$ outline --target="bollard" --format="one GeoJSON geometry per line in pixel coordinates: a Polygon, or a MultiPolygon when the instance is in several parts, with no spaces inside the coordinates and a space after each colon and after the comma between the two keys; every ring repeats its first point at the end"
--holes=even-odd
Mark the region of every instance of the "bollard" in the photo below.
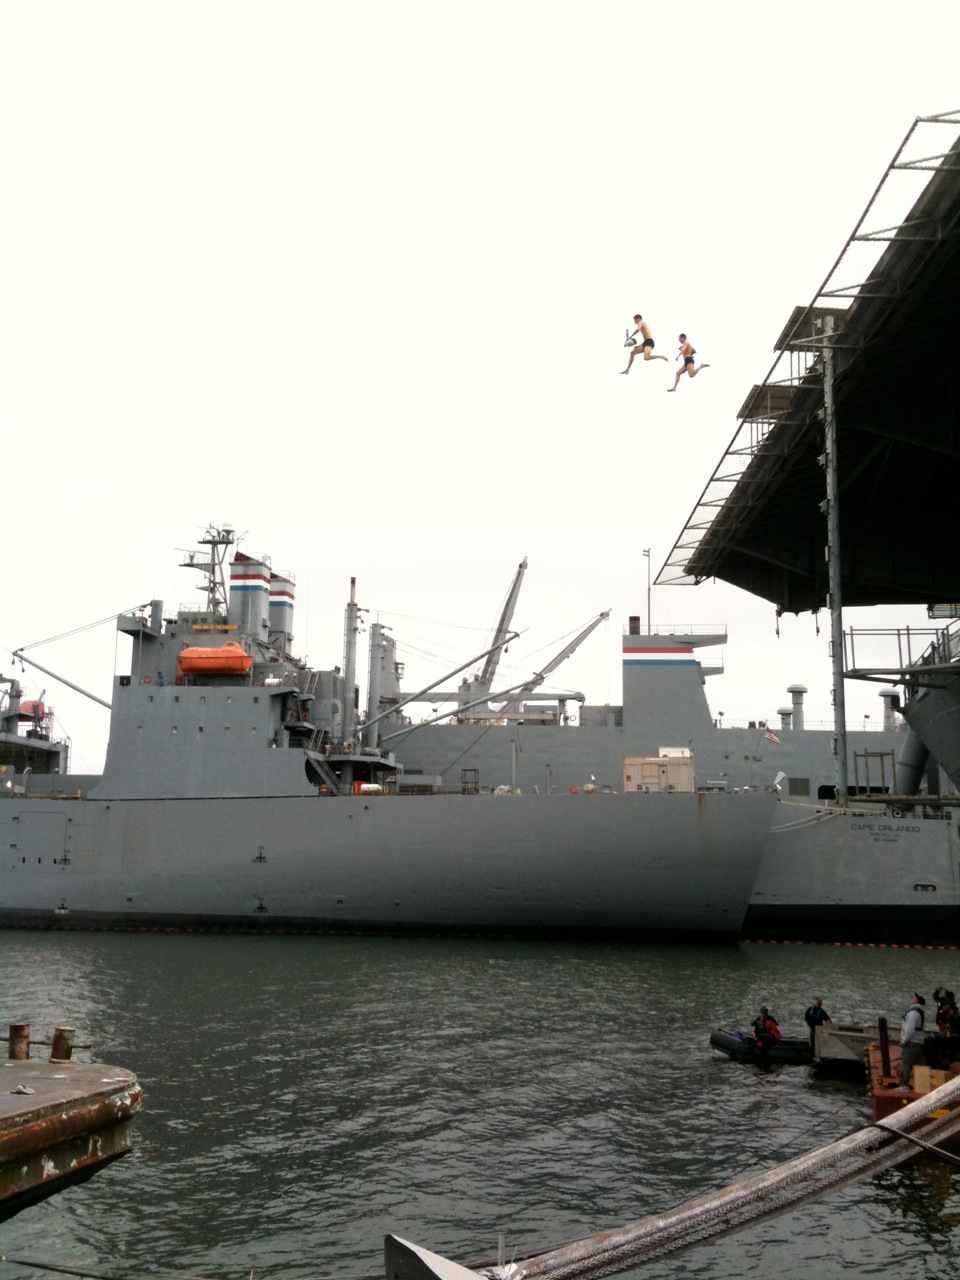
{"type": "Polygon", "coordinates": [[[8,1057],[12,1060],[26,1060],[29,1056],[30,1023],[11,1023],[9,1027],[9,1044],[8,1057]]]}
{"type": "Polygon", "coordinates": [[[889,1077],[891,1073],[887,1019],[881,1015],[878,1019],[879,1037],[881,1056],[881,1069],[883,1077],[889,1077]]]}
{"type": "Polygon", "coordinates": [[[50,1060],[52,1062],[64,1062],[70,1060],[72,1052],[75,1029],[71,1027],[59,1026],[55,1028],[50,1060]]]}

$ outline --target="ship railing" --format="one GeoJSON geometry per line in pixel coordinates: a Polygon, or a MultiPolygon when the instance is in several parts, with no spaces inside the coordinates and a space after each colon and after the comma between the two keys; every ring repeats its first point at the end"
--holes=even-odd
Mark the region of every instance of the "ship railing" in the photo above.
{"type": "Polygon", "coordinates": [[[710,624],[706,623],[686,624],[672,623],[668,624],[659,624],[641,625],[640,631],[635,633],[630,631],[629,624],[622,626],[623,635],[636,634],[663,636],[712,635],[720,635],[726,638],[728,632],[726,623],[710,624]]]}
{"type": "Polygon", "coordinates": [[[888,629],[851,629],[844,635],[844,658],[845,674],[854,680],[895,681],[913,680],[919,683],[933,671],[956,665],[960,659],[960,621],[944,627],[924,628],[907,627],[888,629]],[[890,660],[895,653],[895,661],[890,660]]]}
{"type": "MultiPolygon", "coordinates": [[[[803,730],[783,725],[775,719],[757,720],[717,716],[715,722],[716,728],[724,730],[755,731],[761,735],[769,729],[780,737],[814,731],[826,731],[835,732],[835,722],[831,720],[815,720],[805,715],[803,730]]],[[[882,732],[891,728],[878,720],[873,720],[868,716],[848,720],[846,725],[848,732],[882,732]]],[[[900,728],[899,720],[893,727],[894,731],[900,728]]]]}
{"type": "MultiPolygon", "coordinates": [[[[183,620],[199,624],[205,624],[213,626],[222,626],[230,623],[226,613],[218,609],[210,609],[208,605],[195,601],[189,602],[180,602],[177,607],[178,616],[183,620]]],[[[236,630],[235,626],[231,628],[236,630]]]]}
{"type": "MultiPolygon", "coordinates": [[[[915,795],[900,795],[892,791],[886,792],[873,791],[854,794],[851,790],[846,808],[849,812],[868,811],[881,808],[889,810],[894,818],[909,817],[916,820],[953,822],[960,807],[960,797],[954,794],[935,796],[925,794],[915,795]]],[[[818,809],[825,804],[830,808],[835,808],[835,800],[815,802],[818,809]]]]}

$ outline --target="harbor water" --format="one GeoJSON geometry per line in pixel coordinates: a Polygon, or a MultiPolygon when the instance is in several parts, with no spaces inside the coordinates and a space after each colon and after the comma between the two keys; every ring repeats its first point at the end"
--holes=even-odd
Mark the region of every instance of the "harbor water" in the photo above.
{"type": "MultiPolygon", "coordinates": [[[[0,1003],[4,1022],[31,1021],[35,1038],[68,1023],[99,1060],[136,1071],[144,1090],[144,1109],[132,1124],[134,1154],[3,1224],[2,1255],[114,1276],[351,1277],[383,1274],[383,1236],[390,1231],[471,1266],[493,1262],[501,1234],[507,1259],[655,1214],[869,1124],[871,1116],[864,1085],[817,1080],[807,1068],[758,1069],[733,1063],[708,1048],[711,1028],[746,1026],[762,1002],[778,1017],[784,1034],[803,1034],[802,1010],[818,994],[835,1020],[869,1021],[886,1014],[894,1030],[913,990],[929,995],[940,982],[960,991],[960,958],[955,950],[756,943],[705,948],[491,940],[5,931],[0,936],[0,1003]]],[[[899,1280],[960,1274],[960,1171],[924,1156],[726,1236],[637,1268],[635,1276],[722,1278],[777,1275],[782,1280],[897,1274],[899,1280]]],[[[40,1274],[7,1260],[2,1280],[40,1274]]]]}

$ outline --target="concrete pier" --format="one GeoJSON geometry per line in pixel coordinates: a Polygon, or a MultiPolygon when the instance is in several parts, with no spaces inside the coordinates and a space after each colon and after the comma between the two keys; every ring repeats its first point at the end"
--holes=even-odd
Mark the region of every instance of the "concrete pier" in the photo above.
{"type": "Polygon", "coordinates": [[[53,1056],[48,1060],[27,1056],[30,1043],[28,1024],[13,1024],[10,1029],[10,1057],[0,1063],[0,1221],[74,1183],[89,1178],[104,1165],[129,1152],[128,1122],[142,1106],[142,1091],[134,1073],[100,1063],[79,1063],[71,1060],[73,1028],[57,1028],[52,1044],[53,1056]]]}

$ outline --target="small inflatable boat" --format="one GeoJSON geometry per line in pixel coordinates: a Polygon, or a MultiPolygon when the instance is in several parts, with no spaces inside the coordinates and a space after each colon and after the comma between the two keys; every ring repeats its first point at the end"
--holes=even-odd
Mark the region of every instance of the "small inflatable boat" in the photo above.
{"type": "Polygon", "coordinates": [[[809,1038],[796,1039],[784,1037],[776,1044],[771,1046],[764,1052],[760,1052],[753,1037],[747,1033],[719,1028],[711,1033],[709,1041],[711,1047],[738,1061],[745,1062],[764,1062],[785,1065],[812,1065],[814,1060],[809,1038]]]}

